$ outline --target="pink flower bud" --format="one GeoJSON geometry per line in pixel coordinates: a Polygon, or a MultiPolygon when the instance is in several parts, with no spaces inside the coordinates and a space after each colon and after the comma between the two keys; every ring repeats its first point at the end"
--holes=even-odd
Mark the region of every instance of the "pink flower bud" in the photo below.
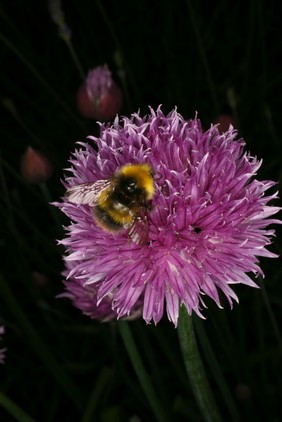
{"type": "Polygon", "coordinates": [[[44,274],[37,271],[33,271],[32,274],[34,282],[39,286],[42,287],[48,284],[49,282],[49,281],[48,277],[44,274]]]}
{"type": "Polygon", "coordinates": [[[120,89],[113,80],[107,65],[106,65],[95,68],[89,72],[85,81],[78,91],[77,98],[77,108],[84,117],[96,119],[102,121],[107,121],[112,120],[122,107],[122,93],[120,89]]]}
{"type": "Polygon", "coordinates": [[[23,177],[28,183],[35,184],[39,184],[44,182],[49,179],[53,172],[53,167],[49,160],[41,153],[29,146],[26,151],[23,155],[21,159],[21,173],[23,177]]]}

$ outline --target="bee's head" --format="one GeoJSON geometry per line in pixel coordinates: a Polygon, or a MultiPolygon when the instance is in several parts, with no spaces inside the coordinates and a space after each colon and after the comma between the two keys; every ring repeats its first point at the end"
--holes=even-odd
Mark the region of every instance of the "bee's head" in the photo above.
{"type": "Polygon", "coordinates": [[[129,178],[124,181],[124,188],[129,194],[133,194],[138,188],[136,180],[132,178],[129,178]]]}
{"type": "Polygon", "coordinates": [[[154,192],[154,181],[152,175],[152,169],[150,165],[146,164],[127,164],[120,169],[119,176],[120,186],[128,196],[131,196],[132,200],[138,201],[145,197],[148,200],[153,198],[154,192]]]}

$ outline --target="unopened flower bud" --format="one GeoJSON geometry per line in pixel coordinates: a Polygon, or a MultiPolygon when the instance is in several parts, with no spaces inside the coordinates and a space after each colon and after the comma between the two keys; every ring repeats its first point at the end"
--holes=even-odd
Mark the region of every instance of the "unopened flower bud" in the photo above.
{"type": "Polygon", "coordinates": [[[77,105],[80,112],[84,117],[96,119],[100,121],[107,121],[112,120],[122,107],[122,93],[120,89],[113,80],[107,65],[100,66],[90,71],[89,72],[85,81],[78,91],[77,98],[77,105]]]}
{"type": "Polygon", "coordinates": [[[43,154],[29,146],[26,151],[23,155],[21,159],[21,173],[23,177],[28,183],[35,184],[39,184],[44,182],[49,179],[53,172],[53,167],[49,160],[43,154]]]}
{"type": "Polygon", "coordinates": [[[37,271],[33,271],[32,274],[34,281],[38,286],[42,287],[48,284],[49,282],[49,281],[48,277],[44,274],[37,271]]]}

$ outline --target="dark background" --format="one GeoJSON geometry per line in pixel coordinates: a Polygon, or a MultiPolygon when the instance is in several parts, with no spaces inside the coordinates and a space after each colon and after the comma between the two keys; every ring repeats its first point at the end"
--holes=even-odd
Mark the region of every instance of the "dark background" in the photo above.
{"type": "MultiPolygon", "coordinates": [[[[7,330],[0,345],[7,348],[5,364],[0,367],[0,390],[36,421],[156,421],[155,416],[140,386],[119,333],[117,323],[102,324],[85,317],[66,300],[55,298],[63,289],[61,277],[63,250],[55,244],[64,234],[62,226],[68,222],[59,212],[48,205],[49,200],[58,200],[63,193],[60,179],[76,141],[83,141],[87,135],[99,133],[97,124],[80,116],[76,108],[76,93],[82,81],[66,43],[58,35],[58,29],[51,19],[46,1],[1,1],[0,10],[0,80],[1,210],[0,254],[1,258],[0,317],[7,330]],[[28,185],[20,173],[20,159],[29,144],[48,156],[54,167],[54,173],[44,187],[28,185]],[[38,284],[34,276],[35,271],[45,276],[45,283],[38,284]]],[[[64,0],[63,5],[66,21],[72,32],[72,46],[85,72],[99,65],[108,64],[115,80],[124,92],[124,104],[121,114],[127,115],[140,109],[142,114],[148,113],[148,105],[155,107],[162,103],[165,113],[177,106],[179,112],[187,118],[194,117],[196,110],[205,128],[223,114],[231,115],[250,152],[264,160],[258,178],[281,181],[281,164],[282,70],[281,63],[282,47],[280,2],[259,0],[228,2],[154,0],[126,1],[64,0]]],[[[223,311],[210,302],[205,321],[194,319],[201,354],[224,421],[281,421],[282,373],[282,344],[280,330],[282,309],[281,258],[274,260],[260,259],[266,276],[259,291],[241,285],[235,288],[241,303],[231,310],[225,301],[223,311]],[[212,356],[216,357],[223,379],[218,373],[212,356]]],[[[184,372],[176,330],[164,317],[157,327],[147,326],[143,320],[132,322],[130,326],[139,351],[169,420],[186,421],[202,421],[184,372]]],[[[281,248],[280,228],[271,251],[280,254],[281,248]]],[[[16,420],[0,407],[0,421],[16,420]]]]}

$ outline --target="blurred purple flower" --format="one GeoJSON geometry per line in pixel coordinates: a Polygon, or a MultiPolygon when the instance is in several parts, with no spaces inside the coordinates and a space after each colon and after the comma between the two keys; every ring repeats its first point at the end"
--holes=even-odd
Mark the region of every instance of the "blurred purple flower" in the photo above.
{"type": "Polygon", "coordinates": [[[80,310],[94,318],[101,319],[121,318],[141,314],[148,324],[152,319],[156,325],[162,317],[165,307],[168,318],[177,326],[180,305],[184,304],[189,314],[195,311],[201,318],[205,295],[211,297],[220,308],[219,290],[223,292],[231,306],[233,301],[238,299],[231,286],[240,283],[258,287],[247,273],[264,276],[257,257],[278,257],[267,249],[275,230],[265,228],[271,224],[281,222],[271,217],[281,208],[267,205],[270,200],[277,198],[277,192],[266,196],[265,192],[276,183],[271,181],[259,181],[254,177],[262,162],[245,151],[243,139],[236,140],[236,132],[232,127],[221,135],[216,125],[204,132],[197,118],[187,121],[174,110],[165,116],[159,107],[156,112],[150,108],[150,114],[143,118],[138,114],[133,114],[130,118],[116,119],[113,126],[101,126],[100,138],[90,137],[94,145],[82,144],[81,148],[75,151],[71,160],[71,176],[65,178],[64,184],[66,188],[85,182],[109,178],[119,168],[128,163],[149,163],[154,168],[156,192],[153,201],[153,208],[149,216],[149,244],[140,245],[130,241],[126,232],[112,234],[104,231],[95,224],[90,205],[75,205],[66,199],[56,204],[72,221],[68,228],[68,237],[61,242],[66,248],[65,293],[80,310]]]}
{"type": "Polygon", "coordinates": [[[88,72],[87,78],[80,88],[77,95],[77,105],[80,112],[84,117],[96,119],[102,121],[108,121],[113,119],[120,110],[122,106],[122,92],[112,78],[111,73],[107,65],[100,66],[88,72]]]}
{"type": "Polygon", "coordinates": [[[53,21],[57,26],[59,30],[59,35],[62,39],[68,43],[70,42],[71,36],[71,31],[67,24],[66,25],[64,13],[62,7],[61,1],[59,0],[48,0],[48,4],[49,12],[53,21]]]}
{"type": "MultiPolygon", "coordinates": [[[[58,297],[71,299],[76,307],[82,310],[84,314],[94,319],[104,322],[108,322],[119,317],[116,311],[112,309],[112,301],[113,295],[110,294],[104,298],[98,306],[97,305],[98,286],[94,284],[85,284],[75,277],[70,277],[68,281],[65,284],[67,291],[59,295],[58,297]],[[68,288],[71,282],[71,289],[68,288]]],[[[141,299],[137,303],[131,311],[129,316],[124,317],[123,319],[132,320],[142,316],[142,311],[141,313],[142,306],[141,299]]],[[[66,261],[66,269],[63,274],[67,278],[77,262],[73,261],[66,261]]]]}
{"type": "MultiPolygon", "coordinates": [[[[0,349],[0,364],[3,364],[4,362],[5,357],[5,353],[6,349],[0,349]]],[[[5,332],[4,326],[0,325],[0,340],[3,338],[1,337],[5,332]]]]}

